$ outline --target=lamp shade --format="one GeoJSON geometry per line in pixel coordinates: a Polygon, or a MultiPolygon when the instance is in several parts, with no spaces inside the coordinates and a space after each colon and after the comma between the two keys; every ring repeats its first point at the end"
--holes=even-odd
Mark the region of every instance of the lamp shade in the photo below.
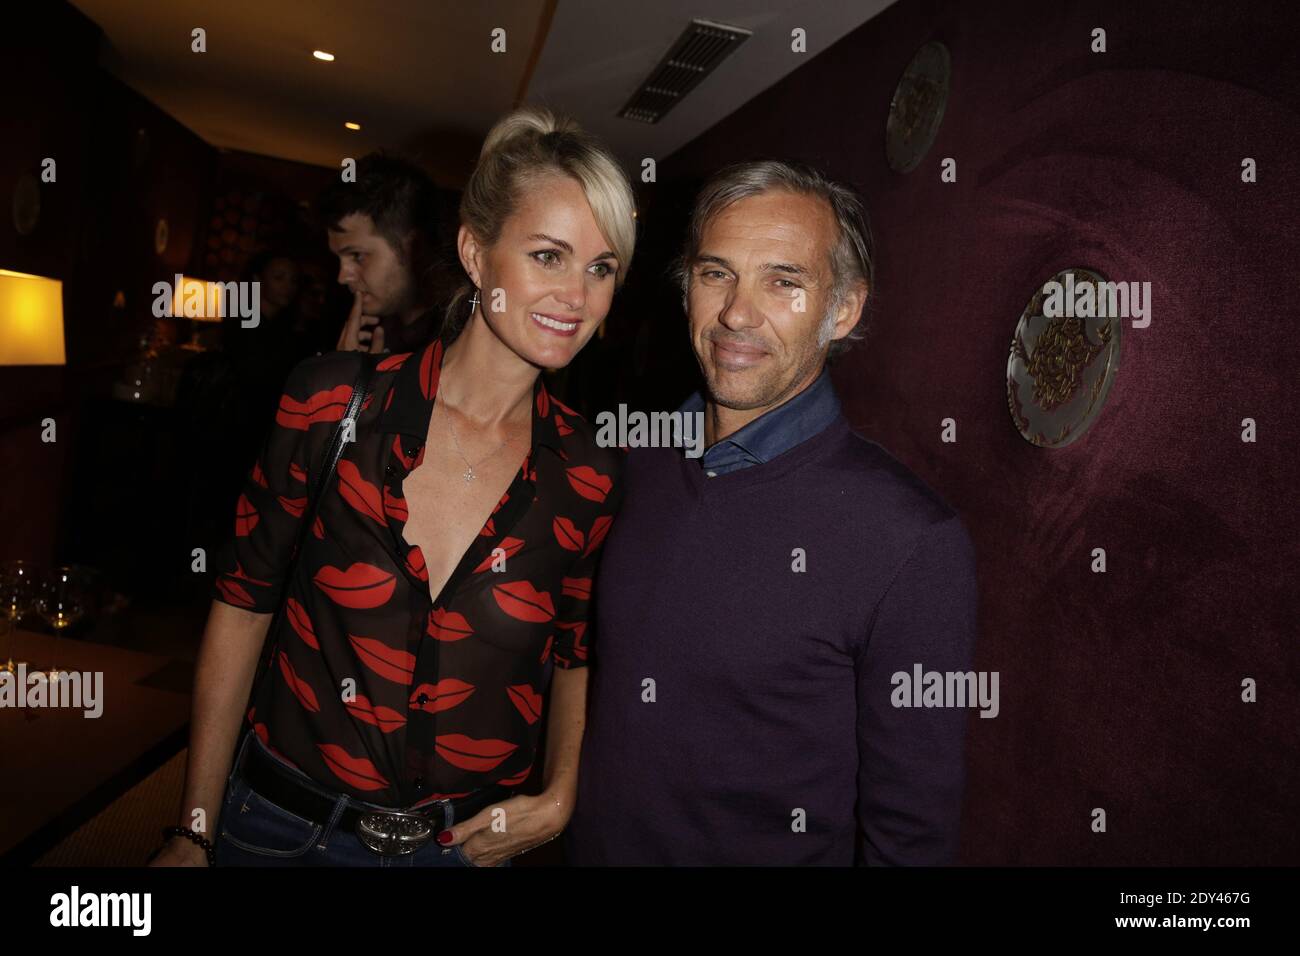
{"type": "Polygon", "coordinates": [[[66,364],[63,321],[62,281],[0,269],[0,366],[31,365],[62,365],[66,364]]]}
{"type": "MultiPolygon", "coordinates": [[[[225,288],[221,283],[185,276],[178,276],[175,283],[171,309],[171,316],[188,318],[198,321],[220,322],[228,307],[225,288]]],[[[238,300],[233,304],[238,307],[238,300]]]]}

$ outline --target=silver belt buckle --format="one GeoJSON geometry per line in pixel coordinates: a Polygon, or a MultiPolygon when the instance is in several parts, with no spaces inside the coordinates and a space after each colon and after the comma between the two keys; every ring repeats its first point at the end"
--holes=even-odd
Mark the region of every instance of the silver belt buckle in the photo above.
{"type": "Polygon", "coordinates": [[[355,831],[359,840],[375,852],[388,856],[406,855],[417,851],[431,839],[434,833],[432,822],[426,816],[398,811],[378,812],[366,812],[359,816],[355,831]]]}

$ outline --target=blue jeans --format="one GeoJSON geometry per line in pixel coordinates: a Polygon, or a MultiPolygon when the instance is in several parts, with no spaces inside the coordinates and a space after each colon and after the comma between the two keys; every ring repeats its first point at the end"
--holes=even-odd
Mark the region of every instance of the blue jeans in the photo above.
{"type": "MultiPolygon", "coordinates": [[[[355,834],[338,826],[339,818],[348,805],[365,807],[372,806],[327,789],[289,767],[306,786],[334,800],[335,805],[328,823],[323,825],[301,817],[277,805],[253,790],[239,772],[245,750],[251,746],[266,749],[253,733],[246,733],[227,783],[215,847],[217,866],[248,866],[473,867],[459,846],[444,848],[433,839],[410,855],[386,856],[369,849],[355,834]]],[[[451,801],[442,801],[441,829],[449,828],[455,821],[451,801]]],[[[436,810],[432,815],[435,822],[439,820],[436,810]]]]}

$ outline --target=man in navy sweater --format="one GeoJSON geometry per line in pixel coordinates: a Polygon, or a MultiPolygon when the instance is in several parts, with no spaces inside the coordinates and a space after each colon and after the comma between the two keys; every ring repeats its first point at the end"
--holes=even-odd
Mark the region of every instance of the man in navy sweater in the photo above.
{"type": "Polygon", "coordinates": [[[679,270],[691,339],[706,385],[680,411],[703,411],[706,452],[690,458],[679,448],[634,448],[627,457],[625,505],[610,531],[596,585],[593,673],[576,808],[566,837],[570,860],[580,865],[851,864],[942,864],[956,857],[967,711],[952,690],[971,678],[978,601],[972,541],[955,511],[887,451],[848,428],[825,363],[863,334],[864,308],[872,280],[872,241],[856,194],[807,167],[766,161],[728,167],[706,184],[697,201],[679,270]],[[949,680],[923,700],[911,680],[933,671],[949,680]]]}

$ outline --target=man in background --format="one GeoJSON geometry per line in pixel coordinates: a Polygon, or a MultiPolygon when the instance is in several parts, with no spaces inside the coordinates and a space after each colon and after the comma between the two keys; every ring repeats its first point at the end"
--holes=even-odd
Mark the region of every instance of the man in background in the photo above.
{"type": "Polygon", "coordinates": [[[361,349],[374,353],[415,351],[438,333],[441,325],[440,305],[447,287],[447,272],[441,252],[442,205],[439,191],[425,172],[408,160],[378,151],[358,160],[355,182],[336,181],[320,198],[317,209],[327,228],[330,249],[339,259],[338,281],[353,293],[353,306],[336,345],[339,350],[361,349]]]}

